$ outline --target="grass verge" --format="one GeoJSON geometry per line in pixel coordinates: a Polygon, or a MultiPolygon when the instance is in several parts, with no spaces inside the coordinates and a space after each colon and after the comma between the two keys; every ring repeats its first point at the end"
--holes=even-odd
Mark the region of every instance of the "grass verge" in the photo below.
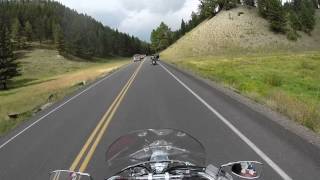
{"type": "Polygon", "coordinates": [[[317,133],[320,133],[320,52],[302,52],[298,53],[256,54],[237,56],[222,56],[216,57],[212,56],[202,57],[192,57],[182,60],[168,61],[180,67],[190,70],[203,77],[223,84],[260,103],[264,104],[296,121],[300,124],[305,126],[317,133]]]}
{"type": "Polygon", "coordinates": [[[128,59],[113,58],[107,59],[95,59],[94,62],[89,62],[81,59],[73,60],[69,60],[59,55],[55,50],[41,49],[36,49],[31,51],[27,51],[19,52],[22,54],[19,60],[21,69],[22,75],[14,79],[11,85],[11,89],[4,91],[0,91],[0,136],[5,134],[30,117],[45,105],[49,105],[61,99],[67,95],[73,92],[81,87],[81,82],[85,82],[88,83],[116,69],[125,64],[129,63],[128,59]],[[8,114],[16,113],[19,114],[17,118],[9,118],[8,114]]]}

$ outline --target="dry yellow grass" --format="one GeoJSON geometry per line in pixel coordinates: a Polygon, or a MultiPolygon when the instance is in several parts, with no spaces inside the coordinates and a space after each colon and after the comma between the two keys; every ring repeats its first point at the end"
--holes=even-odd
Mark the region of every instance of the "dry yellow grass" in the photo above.
{"type": "Polygon", "coordinates": [[[48,103],[48,97],[52,94],[54,98],[50,101],[51,103],[60,99],[80,87],[76,85],[83,81],[89,82],[94,80],[129,62],[127,59],[115,59],[105,60],[101,59],[97,62],[75,61],[71,61],[59,56],[55,50],[38,50],[38,49],[27,53],[27,56],[19,60],[22,64],[22,76],[16,78],[15,82],[23,82],[19,85],[6,91],[0,91],[0,135],[10,130],[30,116],[41,106],[48,103]],[[9,119],[8,114],[10,113],[19,113],[20,115],[19,119],[9,119]]]}
{"type": "MultiPolygon", "coordinates": [[[[274,33],[269,30],[269,23],[258,15],[257,9],[253,8],[249,9],[245,7],[240,7],[227,11],[222,11],[216,16],[209,20],[204,22],[183,37],[174,44],[161,53],[162,57],[165,59],[176,60],[188,57],[211,56],[223,55],[224,56],[254,53],[264,53],[290,51],[294,52],[304,50],[320,50],[320,22],[317,25],[311,36],[310,36],[302,32],[298,32],[301,36],[297,42],[289,41],[285,35],[277,34],[274,33]],[[239,16],[239,12],[245,13],[239,16]]],[[[317,18],[319,22],[320,15],[320,11],[317,11],[317,18]]]]}

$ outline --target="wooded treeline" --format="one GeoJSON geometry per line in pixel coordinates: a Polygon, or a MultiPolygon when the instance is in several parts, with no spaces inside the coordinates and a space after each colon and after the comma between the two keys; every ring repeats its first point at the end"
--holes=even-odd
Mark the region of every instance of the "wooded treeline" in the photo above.
{"type": "Polygon", "coordinates": [[[176,31],[172,31],[163,21],[157,28],[152,31],[151,38],[151,49],[157,52],[165,49],[176,41],[186,33],[190,31],[195,27],[205,20],[213,17],[222,10],[229,10],[236,7],[241,4],[254,7],[254,6],[258,6],[259,14],[270,22],[270,29],[277,33],[282,33],[287,35],[288,39],[292,40],[296,40],[300,37],[297,31],[303,31],[309,34],[314,29],[315,23],[315,9],[320,7],[320,0],[294,0],[284,3],[280,0],[200,0],[200,4],[197,12],[192,12],[191,19],[187,22],[182,20],[180,29],[176,31]]]}
{"type": "Polygon", "coordinates": [[[8,84],[12,78],[19,75],[19,65],[14,52],[26,48],[32,43],[37,41],[41,44],[48,44],[58,50],[61,55],[70,57],[75,56],[89,60],[93,57],[122,56],[130,56],[137,53],[149,53],[150,49],[148,43],[144,42],[137,38],[102,25],[102,24],[86,14],[80,14],[73,10],[57,2],[40,0],[24,0],[16,1],[0,0],[0,89],[7,89],[8,84]]]}
{"type": "Polygon", "coordinates": [[[0,18],[3,24],[10,32],[10,36],[14,46],[14,49],[20,49],[25,47],[27,42],[38,41],[41,43],[54,43],[62,55],[66,55],[70,54],[76,56],[88,59],[95,56],[99,57],[112,56],[130,56],[136,53],[146,53],[149,47],[148,43],[142,41],[137,38],[102,25],[102,24],[91,17],[87,15],[78,13],[75,11],[57,2],[51,1],[41,1],[22,0],[18,1],[0,1],[0,18]]]}

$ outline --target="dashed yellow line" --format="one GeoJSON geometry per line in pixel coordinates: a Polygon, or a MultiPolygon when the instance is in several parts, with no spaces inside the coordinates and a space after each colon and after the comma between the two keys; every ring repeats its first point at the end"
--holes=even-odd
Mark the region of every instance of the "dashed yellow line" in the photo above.
{"type": "Polygon", "coordinates": [[[94,153],[99,143],[114,115],[123,99],[135,78],[142,67],[144,60],[135,71],[123,88],[113,102],[96,127],[89,137],[88,139],[82,148],[69,169],[74,172],[79,165],[80,167],[79,172],[84,172],[94,153]],[[80,166],[80,162],[83,158],[85,158],[84,159],[81,165],[80,166]],[[89,146],[90,147],[89,152],[88,150],[89,146]],[[86,156],[85,155],[86,152],[88,152],[86,156]]]}

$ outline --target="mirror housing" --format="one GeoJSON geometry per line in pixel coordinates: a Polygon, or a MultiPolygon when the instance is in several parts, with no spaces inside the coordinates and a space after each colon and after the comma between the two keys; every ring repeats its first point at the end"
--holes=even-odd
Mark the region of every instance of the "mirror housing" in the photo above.
{"type": "Polygon", "coordinates": [[[51,171],[49,180],[79,180],[77,179],[86,180],[93,180],[91,176],[87,173],[76,172],[67,170],[57,170],[52,172],[51,171]]]}
{"type": "Polygon", "coordinates": [[[223,165],[219,168],[219,171],[218,175],[220,176],[220,174],[223,168],[226,167],[230,167],[231,169],[232,174],[243,179],[259,179],[262,173],[262,165],[264,165],[260,162],[254,161],[240,161],[238,162],[234,162],[223,165]]]}

